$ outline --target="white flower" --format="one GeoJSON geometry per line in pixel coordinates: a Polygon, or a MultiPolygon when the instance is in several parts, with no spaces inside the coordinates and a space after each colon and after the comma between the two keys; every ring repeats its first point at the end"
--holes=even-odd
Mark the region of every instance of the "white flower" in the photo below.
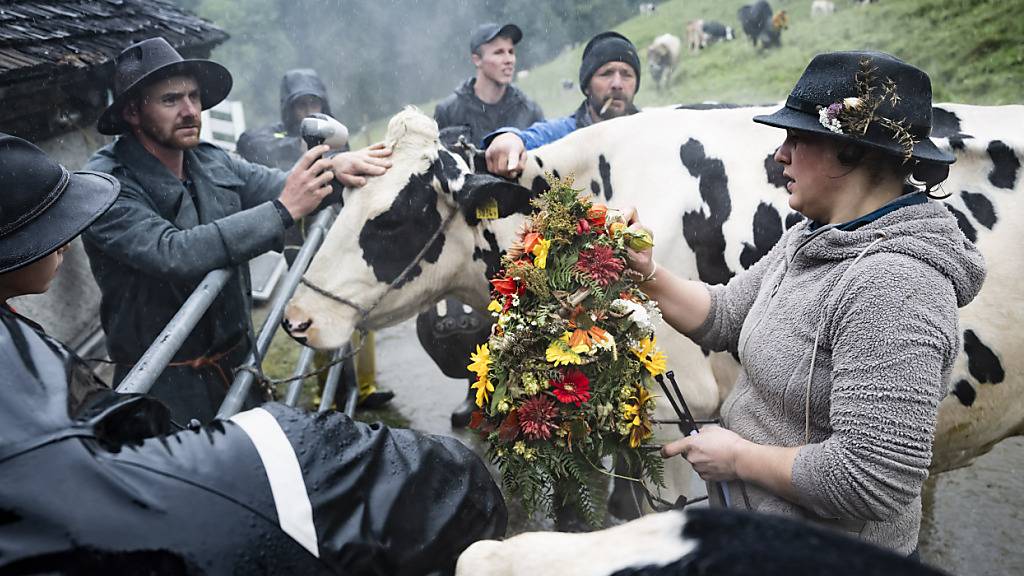
{"type": "Polygon", "coordinates": [[[843,100],[843,104],[844,108],[851,109],[856,109],[860,107],[863,102],[860,98],[856,97],[848,97],[843,100]]]}
{"type": "Polygon", "coordinates": [[[837,118],[830,117],[829,112],[827,108],[819,108],[819,123],[824,127],[834,133],[843,134],[841,124],[837,118]]]}

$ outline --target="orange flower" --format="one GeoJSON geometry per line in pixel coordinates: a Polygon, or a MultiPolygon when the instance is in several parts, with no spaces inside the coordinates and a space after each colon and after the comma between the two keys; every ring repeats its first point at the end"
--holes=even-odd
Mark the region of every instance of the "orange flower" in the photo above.
{"type": "Polygon", "coordinates": [[[593,226],[604,226],[606,221],[607,211],[607,207],[602,204],[593,204],[587,212],[587,218],[593,226]]]}
{"type": "Polygon", "coordinates": [[[522,243],[523,243],[523,252],[528,254],[533,252],[534,248],[541,239],[542,238],[540,234],[535,232],[530,232],[524,236],[522,243]]]}

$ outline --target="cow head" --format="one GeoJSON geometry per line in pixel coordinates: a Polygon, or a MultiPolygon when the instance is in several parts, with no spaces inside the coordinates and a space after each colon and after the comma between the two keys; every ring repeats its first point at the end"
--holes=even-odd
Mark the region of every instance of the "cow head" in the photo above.
{"type": "Polygon", "coordinates": [[[510,243],[516,223],[506,216],[529,209],[530,191],[489,175],[472,174],[462,159],[440,147],[435,121],[410,107],[390,119],[385,143],[391,147],[393,166],[382,176],[369,179],[366,187],[345,190],[343,207],[304,277],[311,286],[300,286],[288,306],[283,324],[290,335],[312,347],[330,349],[346,344],[354,328],[378,329],[410,317],[451,293],[471,305],[482,308],[487,302],[486,273],[496,271],[502,247],[510,243]],[[502,218],[492,221],[478,220],[476,207],[494,201],[502,218]]]}

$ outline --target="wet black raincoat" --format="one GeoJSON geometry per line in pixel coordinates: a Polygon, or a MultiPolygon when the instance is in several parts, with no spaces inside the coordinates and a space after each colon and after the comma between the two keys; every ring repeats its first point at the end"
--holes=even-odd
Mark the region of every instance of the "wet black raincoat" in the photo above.
{"type": "Polygon", "coordinates": [[[195,194],[129,134],[96,152],[85,169],[108,173],[119,179],[122,191],[112,207],[83,234],[84,245],[102,295],[100,313],[109,356],[116,363],[115,384],[122,380],[209,271],[228,266],[236,271],[150,391],[170,407],[175,421],[184,424],[194,417],[202,422],[211,421],[224,396],[233,369],[243,363],[250,349],[251,286],[247,261],[271,249],[282,250],[285,225],[279,208],[272,203],[282,191],[287,174],[244,161],[206,143],[185,152],[185,168],[195,194]],[[195,360],[203,358],[217,360],[212,364],[196,365],[195,360]]]}
{"type": "Polygon", "coordinates": [[[315,415],[274,403],[198,429],[169,434],[168,410],[152,397],[111,393],[75,356],[30,323],[6,309],[0,311],[0,364],[4,372],[0,423],[0,574],[291,574],[414,575],[452,567],[458,554],[473,541],[503,535],[506,519],[505,503],[481,461],[457,440],[355,422],[340,413],[315,415]]]}
{"type": "Polygon", "coordinates": [[[478,147],[486,134],[503,127],[527,128],[535,122],[542,121],[544,117],[541,107],[529,98],[514,85],[509,85],[502,99],[494,104],[488,104],[479,99],[474,92],[475,77],[467,80],[456,89],[454,93],[443,100],[437,105],[434,115],[440,129],[462,126],[467,127],[469,140],[478,147]]]}
{"type": "Polygon", "coordinates": [[[299,133],[300,122],[293,117],[292,105],[300,96],[311,95],[319,97],[322,102],[322,112],[333,116],[325,86],[313,69],[294,69],[285,73],[280,86],[280,106],[281,122],[253,130],[248,130],[240,136],[236,145],[237,152],[248,161],[288,171],[306,150],[299,133]]]}

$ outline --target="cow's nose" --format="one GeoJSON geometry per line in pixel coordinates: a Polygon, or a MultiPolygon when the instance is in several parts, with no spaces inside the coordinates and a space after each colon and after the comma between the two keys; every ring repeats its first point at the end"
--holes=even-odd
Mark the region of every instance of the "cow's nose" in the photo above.
{"type": "Polygon", "coordinates": [[[282,319],[282,326],[286,332],[290,334],[297,332],[305,332],[312,324],[312,319],[308,319],[302,322],[294,324],[286,317],[282,319]]]}

